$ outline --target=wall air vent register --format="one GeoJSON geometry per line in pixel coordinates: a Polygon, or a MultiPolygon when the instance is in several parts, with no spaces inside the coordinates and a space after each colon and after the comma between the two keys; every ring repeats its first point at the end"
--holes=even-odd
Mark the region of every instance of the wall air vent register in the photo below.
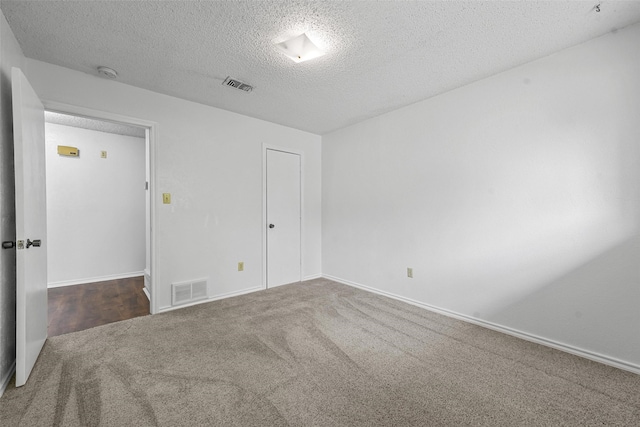
{"type": "Polygon", "coordinates": [[[208,298],[208,292],[207,279],[201,279],[192,282],[172,283],[172,306],[180,305],[208,298]]]}

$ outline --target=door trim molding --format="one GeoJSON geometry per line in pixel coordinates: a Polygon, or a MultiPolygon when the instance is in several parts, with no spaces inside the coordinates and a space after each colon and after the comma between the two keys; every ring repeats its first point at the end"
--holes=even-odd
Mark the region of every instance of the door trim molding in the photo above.
{"type": "Polygon", "coordinates": [[[305,213],[304,206],[305,182],[304,184],[305,157],[303,151],[297,149],[275,145],[263,142],[262,147],[262,288],[267,290],[267,195],[267,151],[270,150],[283,152],[298,155],[300,156],[300,249],[300,276],[299,280],[302,281],[304,261],[304,251],[303,251],[305,239],[304,226],[305,213]]]}
{"type": "Polygon", "coordinates": [[[0,398],[3,395],[13,376],[16,371],[16,360],[14,360],[8,371],[2,379],[0,379],[0,398]]]}
{"type": "Polygon", "coordinates": [[[156,158],[157,153],[158,129],[158,123],[133,117],[93,109],[44,99],[41,100],[46,110],[108,121],[121,123],[143,127],[148,129],[149,149],[150,194],[150,254],[151,292],[150,311],[152,315],[158,312],[157,293],[157,288],[156,283],[161,283],[158,279],[156,265],[157,267],[158,248],[155,230],[156,230],[156,167],[157,163],[156,158]]]}

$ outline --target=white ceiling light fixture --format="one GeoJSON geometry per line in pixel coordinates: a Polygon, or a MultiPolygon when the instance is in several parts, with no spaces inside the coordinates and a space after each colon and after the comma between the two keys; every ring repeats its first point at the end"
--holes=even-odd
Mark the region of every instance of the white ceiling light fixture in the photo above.
{"type": "Polygon", "coordinates": [[[110,79],[116,79],[117,77],[117,72],[114,70],[108,67],[103,66],[99,66],[97,69],[98,73],[102,76],[106,77],[110,79]]]}
{"type": "Polygon", "coordinates": [[[305,33],[304,33],[296,37],[277,44],[276,45],[281,51],[295,62],[298,63],[313,59],[321,56],[326,53],[318,48],[308,37],[305,33]]]}

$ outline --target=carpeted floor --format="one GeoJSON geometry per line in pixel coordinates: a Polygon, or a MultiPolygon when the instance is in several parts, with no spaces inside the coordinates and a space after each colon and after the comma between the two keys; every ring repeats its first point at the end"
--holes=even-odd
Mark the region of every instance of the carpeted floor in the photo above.
{"type": "Polygon", "coordinates": [[[26,386],[17,389],[11,384],[0,401],[0,426],[203,426],[328,426],[557,425],[640,425],[640,376],[433,313],[403,303],[325,280],[318,279],[156,315],[132,319],[49,339],[26,386]]]}

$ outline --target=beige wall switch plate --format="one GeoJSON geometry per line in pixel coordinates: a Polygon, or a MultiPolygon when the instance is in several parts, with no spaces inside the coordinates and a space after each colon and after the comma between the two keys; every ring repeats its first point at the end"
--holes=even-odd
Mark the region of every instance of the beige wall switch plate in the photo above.
{"type": "Polygon", "coordinates": [[[166,204],[171,204],[171,194],[169,193],[163,193],[163,203],[166,204]]]}

